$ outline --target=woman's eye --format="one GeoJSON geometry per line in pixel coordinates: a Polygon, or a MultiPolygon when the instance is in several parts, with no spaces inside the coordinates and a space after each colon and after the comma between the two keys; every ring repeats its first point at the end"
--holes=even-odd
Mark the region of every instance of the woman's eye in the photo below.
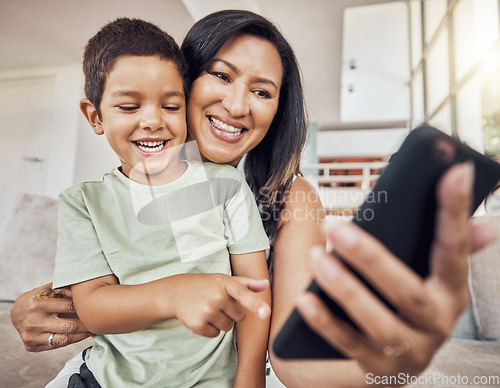
{"type": "Polygon", "coordinates": [[[121,105],[123,106],[118,106],[119,109],[126,112],[130,112],[138,109],[140,107],[136,106],[125,106],[121,105]]]}
{"type": "Polygon", "coordinates": [[[211,74],[217,78],[225,82],[230,82],[230,78],[227,74],[220,72],[212,72],[211,74]]]}
{"type": "Polygon", "coordinates": [[[258,97],[267,99],[271,97],[271,94],[265,90],[259,89],[258,90],[254,90],[254,95],[255,93],[258,97]]]}

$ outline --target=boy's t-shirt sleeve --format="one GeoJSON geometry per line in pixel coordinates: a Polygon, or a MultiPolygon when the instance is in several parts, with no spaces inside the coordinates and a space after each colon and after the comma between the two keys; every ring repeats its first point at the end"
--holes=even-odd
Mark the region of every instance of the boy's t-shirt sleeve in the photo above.
{"type": "Polygon", "coordinates": [[[89,212],[81,195],[77,189],[71,192],[65,191],[59,196],[58,211],[58,235],[57,250],[54,274],[53,287],[58,288],[103,276],[109,275],[113,273],[105,257],[91,218],[89,212]]]}
{"type": "Polygon", "coordinates": [[[237,170],[238,183],[239,189],[229,198],[224,207],[226,236],[228,243],[228,249],[231,254],[241,254],[265,250],[269,248],[269,240],[264,228],[259,210],[252,192],[242,174],[237,170]]]}

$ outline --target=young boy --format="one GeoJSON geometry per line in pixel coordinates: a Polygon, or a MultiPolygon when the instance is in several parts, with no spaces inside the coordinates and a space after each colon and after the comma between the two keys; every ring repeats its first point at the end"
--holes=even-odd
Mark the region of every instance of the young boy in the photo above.
{"type": "Polygon", "coordinates": [[[172,38],[152,24],[136,19],[121,18],[103,27],[87,44],[84,55],[85,91],[87,98],[80,102],[80,108],[96,134],[105,136],[122,163],[113,171],[65,190],[60,196],[58,249],[54,279],[54,288],[70,286],[78,315],[89,330],[97,334],[94,346],[86,351],[80,373],[71,377],[69,386],[140,387],[242,386],[255,387],[264,383],[264,367],[269,325],[270,289],[261,293],[260,318],[250,312],[237,326],[238,355],[236,351],[231,320],[225,317],[225,331],[215,330],[196,335],[196,319],[206,306],[197,306],[198,292],[210,292],[203,281],[211,276],[241,275],[256,279],[268,278],[264,251],[269,245],[254,199],[241,173],[230,166],[182,160],[179,153],[186,139],[185,64],[180,50],[172,38]]]}

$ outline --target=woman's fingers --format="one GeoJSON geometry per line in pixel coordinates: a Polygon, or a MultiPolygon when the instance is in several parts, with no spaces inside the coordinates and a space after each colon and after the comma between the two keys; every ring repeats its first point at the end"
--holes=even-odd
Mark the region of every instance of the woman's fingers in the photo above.
{"type": "Polygon", "coordinates": [[[71,288],[67,287],[63,288],[53,290],[54,294],[57,295],[66,296],[64,297],[72,298],[72,295],[71,288]]]}
{"type": "MultiPolygon", "coordinates": [[[[425,367],[428,357],[421,357],[422,349],[416,349],[417,337],[415,333],[410,330],[406,330],[406,336],[397,344],[379,346],[371,342],[352,326],[331,313],[329,309],[320,298],[311,293],[306,293],[299,298],[297,307],[305,322],[318,334],[334,347],[348,357],[356,360],[363,370],[372,372],[377,375],[394,375],[394,370],[412,372],[413,370],[420,371],[425,367]]],[[[374,318],[373,325],[378,321],[374,318]]]]}
{"type": "Polygon", "coordinates": [[[48,314],[74,314],[76,311],[72,299],[65,297],[56,297],[52,296],[37,296],[34,301],[37,305],[36,308],[48,314]]]}
{"type": "MultiPolygon", "coordinates": [[[[88,333],[70,334],[65,334],[55,333],[52,342],[53,345],[52,348],[59,348],[64,347],[71,344],[79,342],[91,336],[91,333],[86,332],[88,333]]],[[[45,350],[49,350],[50,346],[46,349],[42,349],[45,350]]],[[[47,342],[48,344],[48,339],[47,342]]]]}
{"type": "MultiPolygon", "coordinates": [[[[431,303],[429,303],[428,291],[423,280],[404,263],[387,250],[379,241],[352,223],[339,223],[333,225],[328,232],[328,236],[335,248],[335,252],[347,262],[362,276],[401,314],[410,320],[415,325],[424,327],[428,325],[429,317],[435,313],[431,303]]],[[[354,290],[363,289],[365,293],[375,297],[365,286],[359,282],[350,287],[354,290]]],[[[325,276],[318,271],[317,276],[325,276]]]]}
{"type": "Polygon", "coordinates": [[[56,314],[50,315],[40,316],[36,319],[27,319],[22,328],[18,329],[24,343],[26,350],[36,352],[47,350],[54,348],[61,347],[80,341],[92,335],[83,325],[80,320],[76,319],[59,318],[56,314]],[[48,339],[51,333],[55,333],[52,343],[52,347],[49,346],[48,339]]]}
{"type": "MultiPolygon", "coordinates": [[[[391,373],[395,370],[408,371],[412,373],[421,371],[428,363],[430,356],[441,343],[441,337],[436,337],[434,332],[429,332],[411,323],[391,310],[384,304],[354,275],[331,255],[323,254],[313,260],[312,269],[315,279],[323,290],[339,304],[360,330],[337,317],[315,294],[307,293],[299,299],[298,308],[307,324],[333,346],[349,357],[356,359],[363,369],[373,371],[378,374],[391,373]]],[[[434,305],[432,299],[426,299],[422,309],[426,311],[432,310],[434,305]]],[[[426,316],[429,321],[439,319],[438,314],[426,316]]]]}
{"type": "Polygon", "coordinates": [[[26,350],[35,352],[52,349],[54,347],[61,347],[71,343],[77,342],[91,335],[79,319],[70,319],[69,317],[76,317],[74,307],[71,299],[56,292],[51,288],[51,284],[47,284],[27,292],[19,296],[11,311],[11,320],[14,326],[18,331],[25,346],[26,350]],[[50,347],[48,343],[48,339],[51,333],[56,333],[52,342],[54,346],[50,347]]]}
{"type": "Polygon", "coordinates": [[[439,182],[437,192],[438,208],[436,218],[435,238],[431,253],[431,277],[437,277],[440,283],[447,286],[452,290],[462,290],[466,285],[468,266],[467,259],[471,249],[470,236],[470,226],[468,221],[470,217],[472,202],[472,186],[474,178],[473,163],[465,163],[451,167],[439,182]]]}
{"type": "Polygon", "coordinates": [[[312,270],[319,285],[347,314],[370,340],[379,347],[399,345],[405,338],[408,330],[405,324],[372,292],[351,272],[339,261],[331,255],[319,254],[312,259],[312,270]],[[392,330],[387,330],[388,326],[392,330]]]}
{"type": "Polygon", "coordinates": [[[372,347],[360,333],[349,324],[333,315],[329,309],[318,296],[312,293],[308,292],[299,297],[297,308],[304,320],[309,326],[329,343],[348,357],[357,359],[363,354],[370,353],[375,356],[375,352],[372,349],[372,347]]]}
{"type": "Polygon", "coordinates": [[[25,341],[25,346],[28,351],[35,352],[39,352],[64,347],[71,344],[76,343],[90,337],[91,333],[67,334],[63,334],[55,332],[49,332],[45,333],[40,333],[34,341],[32,345],[28,345],[25,341]],[[49,345],[49,339],[52,333],[54,333],[54,335],[51,342],[52,346],[49,345]]]}

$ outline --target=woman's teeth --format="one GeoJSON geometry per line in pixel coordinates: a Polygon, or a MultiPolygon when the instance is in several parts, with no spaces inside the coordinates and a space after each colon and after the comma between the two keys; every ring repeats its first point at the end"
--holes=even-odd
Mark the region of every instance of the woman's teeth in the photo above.
{"type": "Polygon", "coordinates": [[[244,128],[238,128],[227,124],[213,117],[210,117],[210,121],[213,126],[214,126],[218,129],[222,130],[227,133],[231,135],[236,136],[240,135],[243,129],[244,128]]]}
{"type": "Polygon", "coordinates": [[[158,152],[162,150],[165,144],[165,141],[161,141],[147,142],[146,142],[139,141],[135,142],[140,149],[145,152],[158,152]]]}

